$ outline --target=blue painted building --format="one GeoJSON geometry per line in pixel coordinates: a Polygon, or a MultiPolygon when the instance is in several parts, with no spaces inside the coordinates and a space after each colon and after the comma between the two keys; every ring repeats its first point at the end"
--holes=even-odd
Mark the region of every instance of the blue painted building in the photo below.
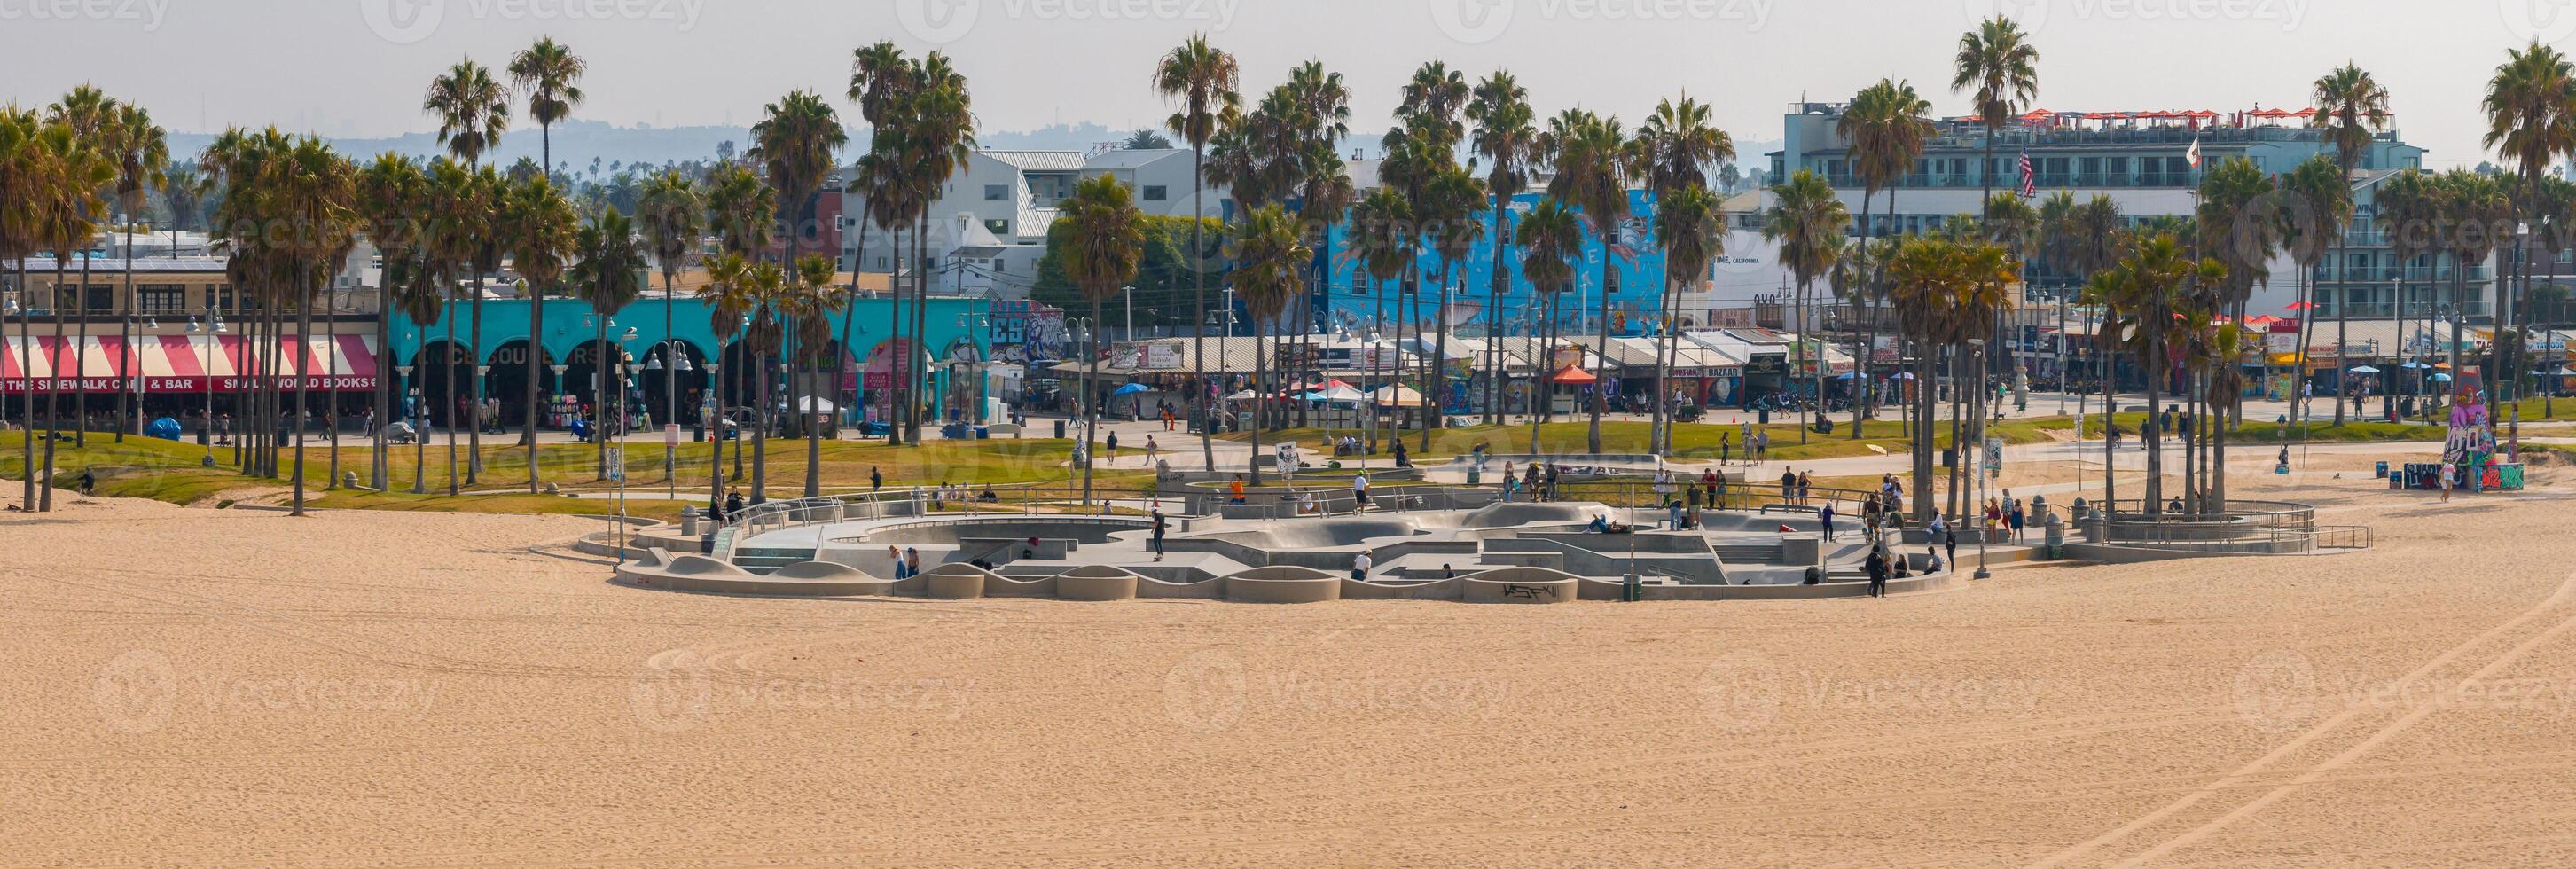
{"type": "MultiPolygon", "coordinates": [[[[591,395],[602,347],[614,345],[631,361],[626,398],[662,420],[666,403],[676,403],[680,421],[691,421],[720,378],[728,407],[749,406],[763,366],[738,341],[719,343],[711,325],[711,309],[684,291],[677,299],[651,293],[602,322],[584,301],[544,299],[536,372],[546,425],[559,425],[591,395]]],[[[392,317],[392,343],[386,356],[405,393],[418,396],[440,420],[470,400],[477,375],[504,425],[519,425],[530,362],[530,301],[485,300],[479,346],[474,339],[469,304],[452,304],[435,323],[417,323],[397,312],[392,317]]],[[[775,359],[767,367],[774,404],[811,394],[853,411],[845,419],[887,418],[889,393],[906,355],[894,341],[896,307],[889,298],[856,299],[847,316],[832,316],[832,360],[793,371],[775,359]],[[849,348],[840,346],[846,320],[849,348]]],[[[988,357],[989,311],[986,299],[932,297],[916,364],[926,365],[933,383],[924,398],[940,410],[939,418],[980,413],[986,396],[982,364],[988,357]]]]}
{"type": "MultiPolygon", "coordinates": [[[[1587,230],[1582,264],[1577,267],[1571,291],[1561,299],[1556,317],[1561,326],[1591,331],[1591,313],[1601,309],[1604,256],[1613,262],[1609,296],[1615,331],[1634,332],[1662,304],[1664,257],[1653,239],[1647,193],[1631,190],[1629,209],[1614,244],[1606,247],[1587,230]]],[[[1328,300],[1318,326],[1362,331],[1381,321],[1390,330],[1401,317],[1395,307],[1402,294],[1401,284],[1385,287],[1383,310],[1378,289],[1349,251],[1348,224],[1336,224],[1328,235],[1329,268],[1322,292],[1328,300]]],[[[1467,256],[1449,267],[1451,317],[1458,335],[1482,335],[1491,317],[1495,249],[1490,209],[1474,217],[1486,228],[1467,256]]],[[[1533,334],[1545,319],[1544,301],[1520,271],[1521,249],[1510,252],[1511,285],[1500,302],[1505,334],[1533,334]]],[[[1426,249],[1417,256],[1414,269],[1424,307],[1418,317],[1431,319],[1442,275],[1443,259],[1426,249]]],[[[1525,193],[1515,197],[1505,219],[1506,229],[1544,197],[1539,193],[1525,193]]]]}

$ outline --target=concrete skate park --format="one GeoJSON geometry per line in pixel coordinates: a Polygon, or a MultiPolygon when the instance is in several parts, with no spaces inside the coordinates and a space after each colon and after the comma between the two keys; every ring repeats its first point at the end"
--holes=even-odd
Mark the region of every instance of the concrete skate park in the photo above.
{"type": "MultiPolygon", "coordinates": [[[[1554,603],[1582,600],[1698,600],[1848,597],[1868,594],[1864,562],[1871,544],[1849,502],[1830,541],[1813,511],[1745,501],[1746,509],[1700,512],[1698,527],[1673,531],[1662,508],[1622,509],[1595,502],[1505,503],[1494,487],[1411,485],[1374,488],[1370,505],[1359,505],[1346,487],[1256,488],[1242,504],[1183,485],[1181,496],[1111,501],[1111,516],[938,502],[910,493],[771,502],[718,527],[699,520],[638,536],[626,548],[620,581],[648,588],[705,593],[817,597],[1048,597],[1076,600],[1180,598],[1262,603],[1379,599],[1554,603]],[[1152,520],[1142,513],[1159,507],[1169,524],[1160,559],[1151,550],[1152,520]],[[917,551],[922,573],[898,579],[895,552],[917,551]],[[1595,519],[1628,526],[1623,534],[1593,530],[1595,519]],[[1351,574],[1363,553],[1370,564],[1362,579],[1351,574]]],[[[1966,570],[1929,571],[1931,551],[1890,534],[1885,541],[1908,561],[1908,577],[1889,581],[1891,594],[1941,590],[1963,582],[1966,570]]],[[[2036,549],[1996,540],[1984,554],[1990,565],[2029,560],[2036,549]]],[[[1973,572],[1977,555],[1963,534],[1960,559],[1973,572]]]]}

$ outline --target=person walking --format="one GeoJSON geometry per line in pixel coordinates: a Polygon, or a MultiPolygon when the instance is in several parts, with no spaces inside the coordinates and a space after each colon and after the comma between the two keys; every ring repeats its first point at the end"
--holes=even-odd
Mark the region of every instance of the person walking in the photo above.
{"type": "Polygon", "coordinates": [[[1869,597],[1882,598],[1886,595],[1886,585],[1890,569],[1888,557],[1883,547],[1874,546],[1864,562],[1869,581],[1869,597]]]}
{"type": "Polygon", "coordinates": [[[1836,514],[1834,506],[1830,502],[1823,505],[1818,512],[1825,541],[1833,541],[1835,532],[1834,525],[1836,514]]]}
{"type": "Polygon", "coordinates": [[[1721,466],[1731,462],[1732,439],[1732,432],[1721,432],[1721,466]]]}
{"type": "Polygon", "coordinates": [[[1946,549],[1949,561],[1955,561],[1958,545],[1955,526],[1951,526],[1942,532],[1942,539],[1946,549]]]}
{"type": "Polygon", "coordinates": [[[1355,503],[1354,508],[1354,513],[1368,510],[1372,506],[1369,491],[1370,483],[1366,473],[1362,470],[1354,476],[1352,483],[1352,491],[1355,503]]]}
{"type": "Polygon", "coordinates": [[[2441,493],[2441,501],[2447,503],[2451,497],[2451,492],[2455,484],[2455,478],[2456,470],[2455,466],[2446,461],[2441,466],[2438,474],[2441,493]]]}
{"type": "Polygon", "coordinates": [[[1108,456],[1108,461],[1111,466],[1115,466],[1118,446],[1118,440],[1117,433],[1113,430],[1108,432],[1104,440],[1104,448],[1108,456]]]}
{"type": "Polygon", "coordinates": [[[1168,529],[1167,519],[1157,505],[1151,512],[1152,528],[1150,542],[1155,562],[1163,561],[1165,557],[1165,539],[1168,529]]]}
{"type": "Polygon", "coordinates": [[[872,466],[869,477],[871,492],[881,491],[883,480],[879,467],[872,466]]]}

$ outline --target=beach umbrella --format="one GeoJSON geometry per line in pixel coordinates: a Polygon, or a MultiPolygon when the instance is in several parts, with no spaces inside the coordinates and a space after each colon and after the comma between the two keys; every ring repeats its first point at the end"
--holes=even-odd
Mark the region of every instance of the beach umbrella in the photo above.
{"type": "Polygon", "coordinates": [[[2449,381],[2453,379],[2452,376],[2446,373],[2436,373],[2430,375],[2430,379],[2437,381],[2449,381]]]}
{"type": "Polygon", "coordinates": [[[1112,393],[1113,398],[1151,391],[1151,388],[1143,384],[1131,382],[1120,387],[1112,393]]]}
{"type": "Polygon", "coordinates": [[[2433,367],[2419,361],[2409,361],[2402,364],[2400,367],[2408,369],[2425,369],[2433,367]]]}
{"type": "Polygon", "coordinates": [[[2374,367],[2365,365],[2353,367],[2349,369],[2352,373],[2363,374],[2375,374],[2380,373],[2380,370],[2374,367]]]}

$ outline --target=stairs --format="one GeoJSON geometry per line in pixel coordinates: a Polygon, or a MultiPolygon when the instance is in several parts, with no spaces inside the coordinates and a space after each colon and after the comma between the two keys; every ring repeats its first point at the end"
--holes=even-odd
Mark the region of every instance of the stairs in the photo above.
{"type": "Polygon", "coordinates": [[[1723,562],[1750,565],[1767,563],[1776,564],[1785,561],[1781,544],[1745,544],[1717,545],[1713,547],[1714,554],[1723,562]]]}

